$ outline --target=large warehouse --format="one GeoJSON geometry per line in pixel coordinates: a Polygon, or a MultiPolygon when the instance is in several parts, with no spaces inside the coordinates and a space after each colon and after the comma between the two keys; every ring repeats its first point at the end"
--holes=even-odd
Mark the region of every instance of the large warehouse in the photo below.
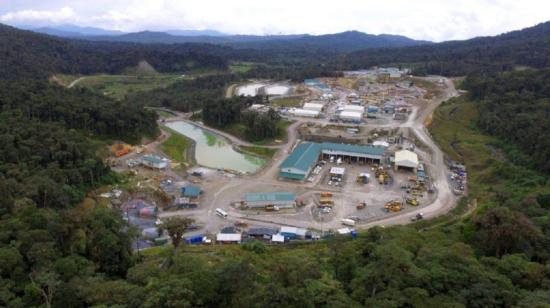
{"type": "Polygon", "coordinates": [[[384,148],[368,146],[343,144],[326,142],[322,143],[305,142],[298,145],[294,150],[280,166],[279,176],[286,179],[301,180],[305,180],[319,159],[319,158],[328,159],[332,156],[336,158],[348,159],[357,162],[380,162],[384,153],[384,148]]]}

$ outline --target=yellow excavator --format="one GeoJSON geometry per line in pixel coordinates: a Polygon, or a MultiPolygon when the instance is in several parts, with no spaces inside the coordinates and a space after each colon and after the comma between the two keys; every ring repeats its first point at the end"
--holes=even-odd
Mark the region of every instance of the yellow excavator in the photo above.
{"type": "Polygon", "coordinates": [[[393,212],[397,212],[401,211],[403,207],[403,203],[399,201],[395,200],[394,200],[386,203],[384,207],[387,211],[393,212]]]}

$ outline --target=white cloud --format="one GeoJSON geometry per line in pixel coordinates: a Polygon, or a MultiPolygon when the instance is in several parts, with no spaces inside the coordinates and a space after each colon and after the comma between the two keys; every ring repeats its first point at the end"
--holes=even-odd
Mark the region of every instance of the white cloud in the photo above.
{"type": "MultiPolygon", "coordinates": [[[[358,0],[325,1],[319,0],[234,0],[230,1],[198,0],[124,0],[116,1],[108,0],[82,1],[54,0],[48,1],[49,10],[33,10],[32,0],[26,0],[24,8],[16,7],[10,12],[0,8],[0,12],[6,12],[0,18],[2,22],[23,24],[52,23],[76,23],[80,25],[101,27],[126,31],[180,29],[214,29],[230,33],[252,34],[303,33],[319,34],[355,30],[376,34],[384,33],[405,35],[413,38],[439,41],[453,39],[463,39],[481,35],[492,35],[533,25],[550,19],[550,1],[524,0],[520,1],[510,0],[425,0],[421,1],[399,0],[388,1],[358,0]]],[[[44,2],[40,2],[41,8],[44,9],[44,2]]]]}
{"type": "Polygon", "coordinates": [[[56,24],[60,23],[73,22],[77,22],[79,18],[71,7],[63,7],[58,10],[53,11],[43,10],[22,10],[14,12],[7,13],[0,16],[0,21],[8,23],[23,23],[44,22],[44,21],[56,24]]]}

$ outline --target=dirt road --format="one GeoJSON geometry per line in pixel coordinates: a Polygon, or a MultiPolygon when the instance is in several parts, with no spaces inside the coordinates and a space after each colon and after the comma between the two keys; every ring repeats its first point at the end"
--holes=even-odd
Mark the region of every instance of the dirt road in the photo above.
{"type": "Polygon", "coordinates": [[[75,86],[75,85],[87,77],[84,77],[86,76],[82,77],[81,77],[71,82],[67,87],[67,88],[71,88],[75,86]]]}

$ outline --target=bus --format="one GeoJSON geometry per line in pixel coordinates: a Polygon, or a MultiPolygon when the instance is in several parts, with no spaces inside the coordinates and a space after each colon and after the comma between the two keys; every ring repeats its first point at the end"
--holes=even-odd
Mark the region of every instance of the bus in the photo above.
{"type": "Polygon", "coordinates": [[[215,211],[217,215],[223,218],[227,218],[228,214],[223,210],[219,208],[218,207],[215,211]]]}

